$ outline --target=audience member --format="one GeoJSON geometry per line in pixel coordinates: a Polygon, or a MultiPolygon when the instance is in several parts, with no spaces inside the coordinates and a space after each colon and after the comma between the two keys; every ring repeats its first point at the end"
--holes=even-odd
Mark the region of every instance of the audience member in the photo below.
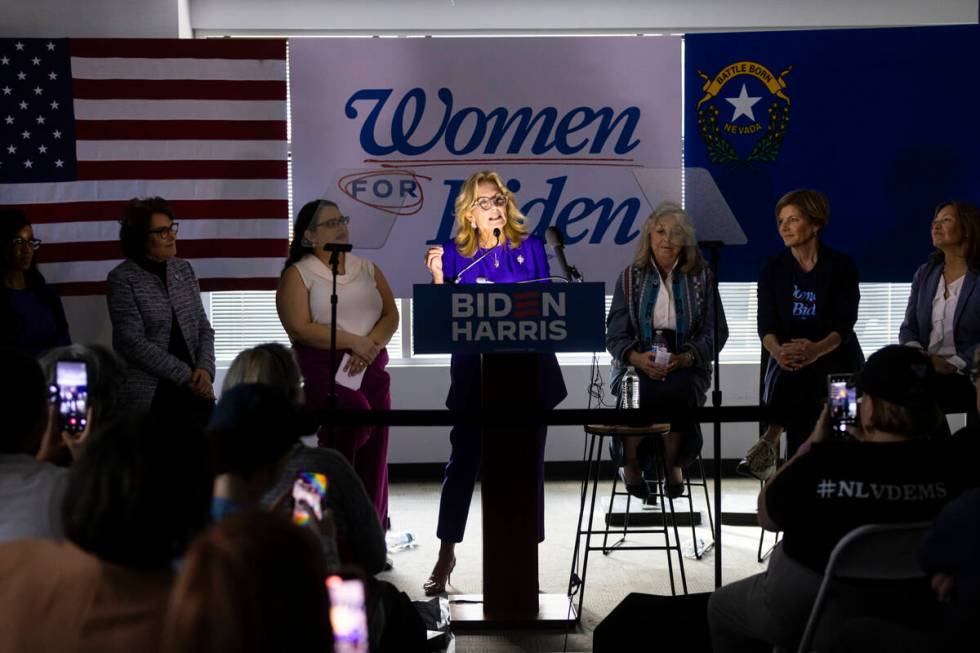
{"type": "Polygon", "coordinates": [[[78,457],[88,435],[96,426],[120,417],[124,409],[119,400],[126,369],[125,363],[112,350],[102,346],[73,344],[66,347],[60,347],[49,351],[41,357],[40,362],[49,387],[57,384],[57,365],[61,360],[85,363],[87,380],[86,392],[88,409],[87,426],[81,433],[72,434],[56,428],[58,406],[53,402],[49,408],[49,437],[45,437],[37,458],[65,466],[78,457]]]}
{"type": "Polygon", "coordinates": [[[190,547],[171,596],[165,620],[164,650],[170,653],[240,653],[278,651],[328,652],[333,650],[329,616],[329,600],[325,585],[327,569],[316,541],[306,530],[292,524],[283,516],[262,512],[246,511],[228,517],[196,540],[190,547]]]}
{"type": "Polygon", "coordinates": [[[940,203],[935,212],[931,228],[932,245],[936,248],[929,261],[921,266],[914,275],[905,317],[899,332],[899,342],[922,350],[928,357],[937,372],[936,383],[940,405],[945,413],[967,412],[972,424],[979,420],[972,389],[966,374],[980,339],[980,290],[976,286],[980,263],[980,210],[974,205],[959,200],[940,203]]]}
{"type": "MultiPolygon", "coordinates": [[[[333,449],[296,444],[293,449],[274,487],[265,494],[262,502],[267,506],[272,506],[289,492],[297,474],[301,472],[321,473],[327,476],[329,484],[326,505],[331,512],[336,529],[336,544],[341,563],[358,565],[365,573],[372,575],[384,569],[386,564],[384,533],[373,505],[355,471],[343,455],[333,449]]],[[[223,394],[241,383],[261,383],[282,389],[293,404],[302,402],[302,381],[292,350],[277,343],[265,343],[239,353],[226,373],[222,387],[223,394]]],[[[311,422],[305,430],[315,431],[317,427],[311,422]]]]}
{"type": "Polygon", "coordinates": [[[107,279],[106,297],[113,330],[113,347],[127,362],[124,402],[136,410],[149,410],[156,414],[178,416],[196,427],[204,428],[213,407],[214,397],[212,385],[215,372],[214,333],[204,309],[196,276],[190,262],[176,257],[177,222],[165,199],[154,197],[145,199],[133,199],[124,210],[120,222],[120,241],[125,260],[110,272],[107,279]]]}
{"type": "Polygon", "coordinates": [[[60,511],[61,501],[67,480],[67,471],[36,459],[43,437],[49,423],[49,410],[45,380],[38,362],[26,352],[20,349],[0,348],[0,414],[3,418],[0,434],[0,541],[28,538],[59,537],[62,533],[60,511]]]}
{"type": "Polygon", "coordinates": [[[94,433],[81,458],[72,466],[62,510],[66,539],[60,541],[26,540],[0,544],[0,651],[90,652],[159,650],[165,609],[173,578],[173,563],[207,523],[211,477],[202,434],[174,426],[156,417],[107,424],[94,433]]]}
{"type": "MultiPolygon", "coordinates": [[[[946,442],[926,440],[942,416],[930,392],[934,371],[915,350],[894,344],[873,354],[856,380],[863,395],[859,405],[859,424],[851,431],[856,441],[829,440],[826,408],[811,436],[765,486],[758,501],[759,522],[769,531],[784,531],[783,541],[774,551],[767,571],[716,590],[709,603],[709,621],[715,651],[770,651],[774,645],[794,649],[804,627],[832,549],[846,533],[862,524],[929,520],[962,489],[962,481],[951,474],[946,442]]],[[[884,596],[850,586],[834,603],[836,610],[849,617],[885,615],[914,624],[919,587],[884,596]]],[[[821,623],[834,624],[836,611],[829,611],[821,623]]],[[[817,649],[825,631],[817,632],[817,649]]]]}
{"type": "Polygon", "coordinates": [[[35,356],[55,346],[66,345],[71,342],[67,320],[59,295],[46,283],[42,274],[38,271],[36,253],[42,242],[34,236],[33,228],[23,211],[13,209],[0,212],[0,247],[2,247],[3,283],[0,287],[0,346],[10,346],[20,348],[35,356]]]}

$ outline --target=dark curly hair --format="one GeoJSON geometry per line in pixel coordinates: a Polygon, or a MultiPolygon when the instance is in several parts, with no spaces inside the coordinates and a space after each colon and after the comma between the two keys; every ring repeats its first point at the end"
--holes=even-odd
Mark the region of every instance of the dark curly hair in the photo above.
{"type": "Polygon", "coordinates": [[[141,258],[146,255],[148,233],[153,215],[159,213],[167,215],[172,222],[176,219],[173,211],[165,199],[158,197],[149,197],[147,198],[133,198],[123,210],[120,220],[120,243],[124,256],[131,259],[141,258]]]}
{"type": "Polygon", "coordinates": [[[337,207],[335,202],[324,199],[305,203],[298,213],[293,226],[293,236],[284,265],[284,271],[303,257],[306,253],[313,253],[313,248],[305,244],[303,236],[310,227],[311,222],[321,208],[330,206],[337,207]]]}

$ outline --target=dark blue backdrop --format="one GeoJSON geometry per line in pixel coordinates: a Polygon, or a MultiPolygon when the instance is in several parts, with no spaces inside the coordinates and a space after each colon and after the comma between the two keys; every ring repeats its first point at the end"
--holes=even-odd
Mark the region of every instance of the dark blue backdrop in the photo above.
{"type": "Polygon", "coordinates": [[[856,258],[862,281],[910,281],[913,271],[930,253],[929,225],[936,203],[949,197],[977,202],[980,176],[980,48],[980,26],[686,35],[685,166],[708,168],[745,232],[749,244],[725,250],[721,272],[722,281],[755,281],[765,259],[783,246],[776,232],[773,210],[776,200],[787,190],[806,186],[825,192],[831,203],[831,218],[823,240],[856,258]],[[704,73],[712,82],[727,67],[738,62],[750,64],[731,71],[713,96],[706,98],[704,73]],[[727,99],[747,97],[734,105],[727,99]]]}

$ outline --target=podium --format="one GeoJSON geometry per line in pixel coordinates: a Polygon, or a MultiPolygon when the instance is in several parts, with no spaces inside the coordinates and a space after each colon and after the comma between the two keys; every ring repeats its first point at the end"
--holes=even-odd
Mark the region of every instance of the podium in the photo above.
{"type": "Polygon", "coordinates": [[[481,409],[506,412],[514,417],[513,424],[483,424],[482,455],[483,552],[483,595],[452,595],[449,600],[454,627],[565,626],[577,618],[566,595],[538,593],[538,494],[537,472],[538,424],[520,424],[520,416],[540,412],[538,379],[542,353],[600,351],[605,349],[604,308],[604,283],[549,284],[516,284],[416,285],[413,292],[413,335],[415,352],[429,354],[480,354],[481,409]]]}

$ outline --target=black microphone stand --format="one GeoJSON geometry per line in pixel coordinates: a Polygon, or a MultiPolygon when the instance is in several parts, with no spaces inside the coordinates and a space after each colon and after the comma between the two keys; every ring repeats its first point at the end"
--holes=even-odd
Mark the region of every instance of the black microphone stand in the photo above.
{"type": "MultiPolygon", "coordinates": [[[[322,250],[330,253],[329,264],[332,274],[332,287],[330,299],[331,307],[331,322],[330,326],[331,338],[330,349],[331,371],[331,377],[329,401],[329,407],[332,411],[337,409],[336,376],[336,359],[337,347],[336,343],[337,331],[337,307],[338,303],[337,286],[337,279],[340,256],[341,252],[348,252],[352,251],[352,245],[340,243],[328,243],[322,246],[322,250]]],[[[330,426],[331,441],[333,437],[333,425],[330,426]]]]}
{"type": "MultiPolygon", "coordinates": [[[[719,408],[722,404],[722,391],[720,385],[719,313],[720,309],[720,292],[718,272],[721,249],[725,244],[721,241],[699,241],[699,245],[709,253],[709,266],[714,277],[715,289],[712,299],[714,306],[712,329],[714,348],[712,405],[719,408]]],[[[714,489],[715,517],[714,521],[715,531],[713,535],[714,543],[715,585],[716,589],[721,586],[722,561],[721,532],[721,504],[722,500],[721,483],[722,474],[721,469],[722,462],[721,449],[721,424],[717,416],[713,423],[713,446],[715,454],[714,489]]],[[[694,542],[695,549],[698,542],[694,542]]]]}

